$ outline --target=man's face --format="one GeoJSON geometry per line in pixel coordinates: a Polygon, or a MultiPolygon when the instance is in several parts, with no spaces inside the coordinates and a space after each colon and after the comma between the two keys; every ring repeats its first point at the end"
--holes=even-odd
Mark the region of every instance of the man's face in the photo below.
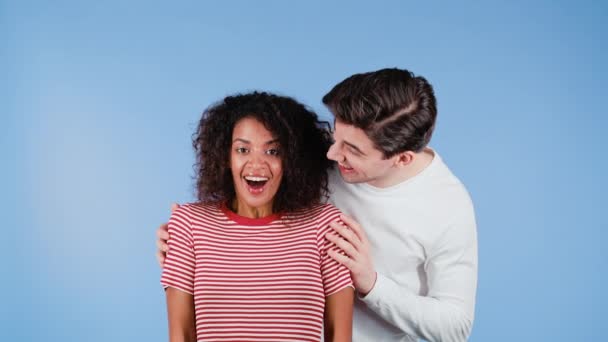
{"type": "Polygon", "coordinates": [[[327,158],[337,162],[341,175],[346,182],[351,183],[367,183],[371,185],[380,186],[393,170],[394,158],[385,159],[383,153],[375,147],[372,141],[363,130],[352,125],[349,125],[336,120],[333,136],[335,142],[333,144],[327,152],[327,158]]]}

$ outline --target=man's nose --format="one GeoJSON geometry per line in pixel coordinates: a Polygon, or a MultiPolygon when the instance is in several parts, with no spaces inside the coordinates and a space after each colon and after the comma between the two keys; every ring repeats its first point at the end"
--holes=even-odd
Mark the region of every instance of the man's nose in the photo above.
{"type": "Polygon", "coordinates": [[[340,160],[339,151],[337,144],[338,143],[333,143],[328,150],[326,154],[326,155],[329,160],[333,160],[336,161],[340,160]]]}

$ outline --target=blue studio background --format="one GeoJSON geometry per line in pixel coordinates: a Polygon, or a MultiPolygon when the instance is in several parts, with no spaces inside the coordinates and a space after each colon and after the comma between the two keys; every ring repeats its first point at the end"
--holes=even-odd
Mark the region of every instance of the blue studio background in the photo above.
{"type": "Polygon", "coordinates": [[[155,257],[154,229],[168,218],[170,203],[193,200],[191,135],[203,109],[226,94],[261,88],[296,97],[329,119],[320,99],[335,83],[354,73],[397,66],[424,76],[434,85],[439,103],[438,124],[432,144],[469,189],[477,210],[480,260],[476,318],[470,341],[601,341],[608,314],[606,231],[606,108],[608,4],[600,1],[500,1],[484,2],[354,1],[162,2],[138,1],[1,1],[0,6],[0,154],[0,195],[2,263],[0,341],[166,341],[167,335],[165,304],[155,257]]]}

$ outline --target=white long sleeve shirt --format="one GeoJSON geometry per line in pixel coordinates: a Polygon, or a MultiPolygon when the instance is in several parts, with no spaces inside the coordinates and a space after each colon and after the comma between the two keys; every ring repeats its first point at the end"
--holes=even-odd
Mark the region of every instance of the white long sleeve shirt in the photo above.
{"type": "Polygon", "coordinates": [[[377,274],[377,280],[371,292],[355,301],[353,329],[353,342],[415,341],[419,338],[430,341],[466,341],[470,333],[474,316],[477,275],[477,244],[476,225],[472,202],[463,184],[451,172],[435,152],[434,159],[428,167],[413,178],[389,188],[378,188],[365,184],[349,184],[343,181],[338,171],[332,171],[330,177],[331,202],[345,213],[353,217],[361,224],[370,241],[373,261],[377,274]]]}

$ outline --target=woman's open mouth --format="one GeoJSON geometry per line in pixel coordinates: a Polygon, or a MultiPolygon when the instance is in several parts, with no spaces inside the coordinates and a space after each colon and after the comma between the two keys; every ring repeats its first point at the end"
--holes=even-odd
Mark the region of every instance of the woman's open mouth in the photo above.
{"type": "Polygon", "coordinates": [[[248,191],[253,194],[258,194],[264,191],[264,186],[265,186],[269,179],[268,177],[254,176],[245,176],[244,178],[247,184],[248,191]]]}

